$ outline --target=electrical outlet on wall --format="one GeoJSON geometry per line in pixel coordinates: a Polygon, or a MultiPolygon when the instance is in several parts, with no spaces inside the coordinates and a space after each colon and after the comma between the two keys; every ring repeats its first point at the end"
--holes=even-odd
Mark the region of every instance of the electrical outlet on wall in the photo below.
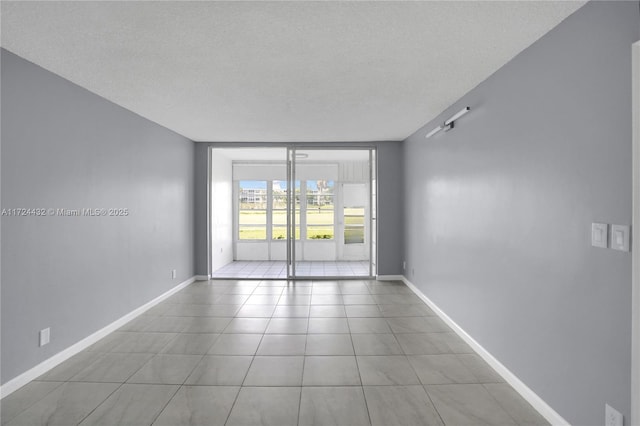
{"type": "Polygon", "coordinates": [[[406,270],[406,261],[403,261],[403,270],[406,270]]]}
{"type": "Polygon", "coordinates": [[[605,426],[623,426],[623,418],[622,414],[609,405],[605,403],[605,426]]]}
{"type": "Polygon", "coordinates": [[[49,343],[50,341],[50,329],[49,327],[39,331],[39,346],[41,347],[49,343]]]}
{"type": "Polygon", "coordinates": [[[177,277],[177,271],[176,269],[172,269],[171,274],[172,279],[176,279],[177,277]]]}

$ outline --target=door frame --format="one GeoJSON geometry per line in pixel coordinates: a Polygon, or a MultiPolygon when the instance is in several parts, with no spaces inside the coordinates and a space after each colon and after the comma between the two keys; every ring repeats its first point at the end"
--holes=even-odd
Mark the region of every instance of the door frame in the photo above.
{"type": "MultiPolygon", "coordinates": [[[[371,238],[369,256],[369,278],[377,276],[377,243],[375,246],[371,243],[378,240],[376,218],[373,212],[377,212],[377,197],[372,196],[373,192],[377,193],[377,164],[378,158],[377,151],[378,147],[374,144],[328,144],[306,143],[283,143],[279,144],[267,143],[217,143],[208,145],[207,156],[207,258],[208,276],[210,280],[214,273],[213,269],[212,244],[213,237],[212,208],[213,210],[211,193],[212,187],[212,157],[214,149],[263,148],[285,148],[293,157],[296,149],[303,150],[315,149],[320,150],[361,150],[369,152],[370,165],[369,169],[370,179],[370,208],[371,212],[369,222],[371,238]]],[[[289,260],[287,260],[287,273],[290,279],[359,279],[368,278],[363,276],[353,277],[304,276],[299,277],[291,273],[289,260]]],[[[295,184],[295,169],[290,161],[286,161],[287,167],[287,181],[291,176],[295,184]]],[[[290,249],[295,250],[295,245],[291,246],[287,242],[287,258],[292,259],[290,249]]],[[[295,224],[290,223],[286,228],[291,233],[291,226],[295,228],[295,224]]],[[[292,200],[291,193],[288,198],[292,200]]],[[[291,160],[287,156],[285,160],[291,160]]],[[[287,212],[288,218],[291,213],[287,212]]],[[[287,241],[291,240],[288,235],[287,241]]],[[[290,266],[295,268],[294,264],[290,266]]]]}
{"type": "MultiPolygon", "coordinates": [[[[373,200],[374,185],[377,185],[377,177],[374,183],[374,173],[377,173],[377,164],[373,163],[377,161],[377,147],[368,145],[354,146],[345,145],[333,146],[306,144],[287,144],[287,191],[288,195],[287,212],[287,280],[300,279],[327,280],[348,278],[349,279],[376,278],[377,272],[377,253],[373,254],[373,239],[377,240],[377,221],[374,225],[377,214],[377,207],[372,204],[378,200],[373,200]],[[354,277],[326,276],[298,276],[296,272],[296,240],[290,236],[295,234],[295,193],[296,171],[296,150],[329,150],[333,151],[346,150],[360,150],[368,152],[369,173],[367,182],[369,205],[368,223],[369,267],[369,277],[360,276],[354,277]]],[[[301,215],[301,222],[300,227],[304,223],[301,215]]],[[[338,213],[334,209],[334,215],[338,213]]],[[[303,233],[301,228],[301,238],[303,233]]]]}
{"type": "MultiPolygon", "coordinates": [[[[632,245],[640,244],[640,40],[632,45],[632,104],[633,138],[632,148],[633,166],[633,205],[632,228],[632,245]]],[[[632,247],[632,359],[631,390],[631,424],[640,424],[640,247],[632,247]]]]}

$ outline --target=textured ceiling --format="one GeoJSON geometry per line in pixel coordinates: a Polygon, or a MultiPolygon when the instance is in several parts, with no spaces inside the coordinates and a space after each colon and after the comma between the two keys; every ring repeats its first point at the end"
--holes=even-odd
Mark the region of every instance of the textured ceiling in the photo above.
{"type": "Polygon", "coordinates": [[[511,1],[279,2],[148,1],[26,2],[1,1],[1,46],[138,114],[196,141],[242,141],[253,142],[402,140],[422,126],[585,3],[577,1],[511,1]]]}

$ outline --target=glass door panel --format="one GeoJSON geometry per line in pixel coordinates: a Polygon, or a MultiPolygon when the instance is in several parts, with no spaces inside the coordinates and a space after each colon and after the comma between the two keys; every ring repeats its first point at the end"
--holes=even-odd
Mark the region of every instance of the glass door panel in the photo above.
{"type": "Polygon", "coordinates": [[[286,204],[286,190],[287,150],[283,147],[246,148],[216,147],[209,150],[208,214],[209,238],[209,273],[213,278],[287,279],[286,262],[286,235],[284,239],[280,228],[284,228],[286,234],[286,206],[283,206],[283,193],[286,204]]]}
{"type": "MultiPolygon", "coordinates": [[[[372,275],[371,258],[371,177],[371,149],[349,149],[289,148],[289,190],[296,195],[287,205],[287,215],[290,235],[295,231],[296,241],[289,241],[289,270],[292,278],[334,278],[367,277],[372,275]]],[[[277,235],[275,229],[282,221],[274,218],[272,235],[277,235]]]]}
{"type": "Polygon", "coordinates": [[[344,207],[344,244],[364,244],[365,240],[365,207],[344,207]]]}

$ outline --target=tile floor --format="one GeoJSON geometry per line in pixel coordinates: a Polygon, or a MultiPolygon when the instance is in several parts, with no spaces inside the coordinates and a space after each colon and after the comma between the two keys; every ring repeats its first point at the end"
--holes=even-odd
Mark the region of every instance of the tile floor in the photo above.
{"type": "MultiPolygon", "coordinates": [[[[217,270],[212,274],[213,278],[233,278],[256,279],[287,279],[286,263],[283,261],[234,261],[217,270]]],[[[333,262],[323,261],[304,261],[296,263],[296,276],[301,277],[369,277],[369,261],[337,261],[333,262]]]]}
{"type": "Polygon", "coordinates": [[[367,281],[203,281],[194,283],[90,347],[2,400],[2,425],[104,425],[108,426],[133,425],[346,425],[539,425],[548,424],[402,283],[367,281]]]}

